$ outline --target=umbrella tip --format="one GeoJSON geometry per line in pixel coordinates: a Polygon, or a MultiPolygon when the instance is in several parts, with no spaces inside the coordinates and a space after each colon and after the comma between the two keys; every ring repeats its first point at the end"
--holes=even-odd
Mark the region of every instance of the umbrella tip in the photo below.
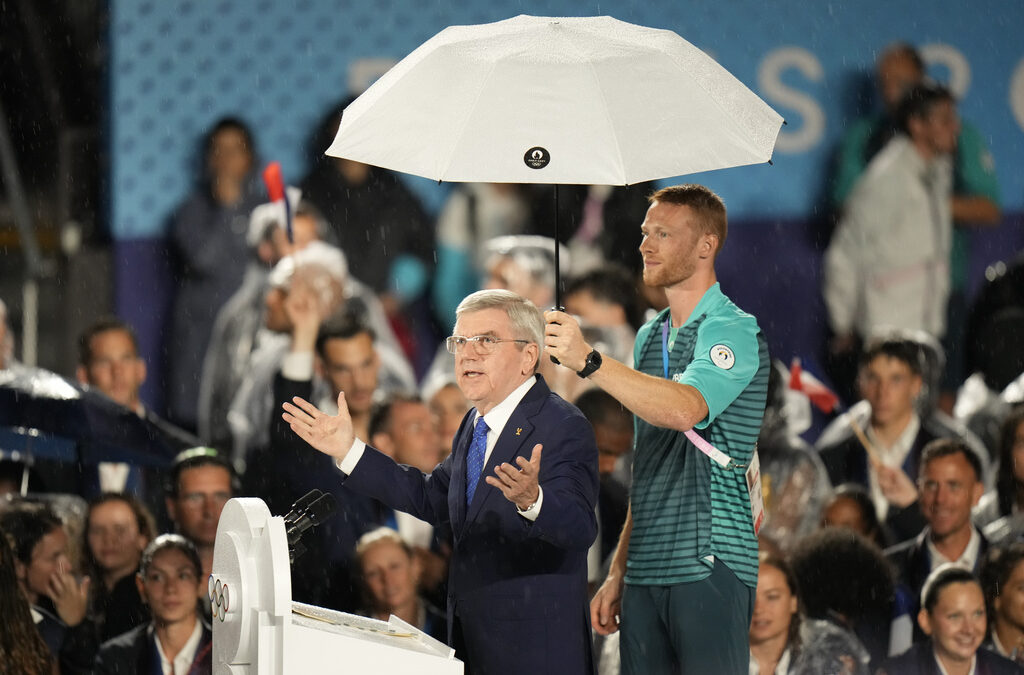
{"type": "Polygon", "coordinates": [[[769,159],[767,163],[770,165],[768,166],[772,166],[774,165],[773,160],[769,159]]]}

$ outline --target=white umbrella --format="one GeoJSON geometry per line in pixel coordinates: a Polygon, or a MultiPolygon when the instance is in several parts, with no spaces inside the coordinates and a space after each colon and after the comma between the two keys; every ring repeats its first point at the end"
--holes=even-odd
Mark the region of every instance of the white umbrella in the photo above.
{"type": "Polygon", "coordinates": [[[624,185],[721,168],[768,162],[783,118],[710,57],[673,32],[634,25],[608,17],[535,17],[523,15],[491,24],[449,27],[427,41],[385,74],[345,110],[337,135],[327,154],[442,181],[624,185]]]}

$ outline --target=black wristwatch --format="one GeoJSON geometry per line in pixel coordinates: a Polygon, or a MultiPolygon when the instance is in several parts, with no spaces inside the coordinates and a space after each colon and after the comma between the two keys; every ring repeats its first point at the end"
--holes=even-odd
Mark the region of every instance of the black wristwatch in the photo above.
{"type": "Polygon", "coordinates": [[[586,359],[585,365],[583,369],[577,372],[577,375],[582,378],[586,378],[599,369],[602,364],[602,355],[595,349],[589,353],[586,359]]]}

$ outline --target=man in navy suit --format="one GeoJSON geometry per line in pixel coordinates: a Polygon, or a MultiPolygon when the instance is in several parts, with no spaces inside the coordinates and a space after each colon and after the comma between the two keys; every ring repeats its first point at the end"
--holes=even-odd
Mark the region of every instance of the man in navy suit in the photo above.
{"type": "Polygon", "coordinates": [[[395,462],[355,437],[342,392],[338,398],[338,416],[327,415],[300,397],[285,405],[284,419],[301,438],[336,461],[346,486],[436,525],[450,525],[455,539],[449,574],[448,624],[452,643],[469,673],[546,673],[559,674],[593,672],[587,596],[586,554],[597,533],[595,506],[598,489],[597,450],[591,425],[576,408],[551,392],[536,371],[542,351],[544,324],[540,311],[527,300],[509,291],[487,290],[469,295],[457,308],[454,335],[447,339],[448,350],[455,355],[456,382],[475,408],[466,415],[455,438],[451,454],[429,474],[395,462]]]}

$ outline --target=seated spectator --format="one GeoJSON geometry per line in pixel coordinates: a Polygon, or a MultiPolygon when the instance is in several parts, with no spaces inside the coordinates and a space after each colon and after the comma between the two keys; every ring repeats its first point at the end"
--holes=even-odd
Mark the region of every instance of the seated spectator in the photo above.
{"type": "Polygon", "coordinates": [[[243,366],[243,374],[230,403],[227,415],[233,441],[232,460],[240,473],[246,473],[250,454],[268,446],[267,429],[274,403],[269,390],[274,374],[279,368],[289,345],[289,333],[294,329],[285,307],[294,286],[312,290],[316,306],[323,316],[328,316],[346,304],[344,294],[349,279],[347,259],[341,250],[317,241],[303,250],[282,258],[269,273],[268,283],[263,300],[263,322],[255,338],[255,344],[243,366]]]}
{"type": "Polygon", "coordinates": [[[574,404],[593,426],[598,452],[599,491],[598,496],[598,538],[592,545],[588,561],[588,580],[600,583],[606,576],[606,562],[617,546],[626,518],[629,501],[628,485],[616,476],[620,460],[626,459],[626,464],[633,445],[633,416],[614,397],[601,389],[593,388],[586,391],[577,398],[574,404]]]}
{"type": "Polygon", "coordinates": [[[991,675],[1016,674],[1024,672],[1019,666],[993,652],[979,648],[984,640],[986,632],[986,613],[985,598],[977,578],[968,570],[955,564],[944,564],[930,574],[921,592],[921,609],[917,616],[918,624],[928,639],[915,644],[903,653],[882,663],[878,675],[929,675],[934,673],[991,675]]]}
{"type": "Polygon", "coordinates": [[[1000,655],[1019,663],[1024,663],[1024,543],[1016,542],[1007,546],[997,546],[990,549],[981,568],[980,580],[989,610],[990,638],[986,646],[1000,655]]]}
{"type": "Polygon", "coordinates": [[[870,654],[872,666],[880,662],[888,653],[890,619],[892,612],[894,581],[891,567],[880,549],[858,534],[844,528],[827,528],[813,533],[798,543],[791,556],[791,566],[800,584],[801,598],[807,617],[831,622],[840,629],[855,636],[870,654]]]}
{"type": "MultiPolygon", "coordinates": [[[[268,463],[284,504],[293,501],[314,488],[333,493],[340,503],[334,514],[305,541],[310,550],[292,566],[293,597],[309,603],[350,612],[356,609],[358,600],[355,548],[359,536],[394,519],[394,511],[373,499],[359,495],[340,485],[339,475],[329,457],[316,451],[293,433],[278,415],[268,423],[272,454],[268,463]],[[326,579],[323,571],[326,562],[332,572],[326,579]]],[[[344,315],[323,323],[306,291],[297,286],[292,291],[286,306],[294,326],[288,352],[273,382],[273,398],[279,405],[298,396],[318,403],[324,409],[335,411],[341,393],[358,435],[368,438],[373,404],[388,392],[406,388],[385,376],[384,359],[374,332],[356,316],[344,315]]]]}
{"type": "Polygon", "coordinates": [[[632,365],[632,349],[637,330],[644,323],[640,297],[636,287],[636,282],[626,270],[616,265],[606,265],[568,281],[564,295],[566,311],[579,317],[582,323],[589,326],[603,328],[610,344],[611,353],[628,364],[632,365]]]}
{"type": "Polygon", "coordinates": [[[862,644],[850,633],[827,621],[803,618],[797,583],[791,567],[782,559],[761,553],[757,589],[750,630],[750,675],[809,675],[821,673],[842,673],[867,675],[869,656],[862,644]]]}
{"type": "Polygon", "coordinates": [[[241,385],[250,356],[257,345],[257,337],[263,323],[264,303],[270,270],[287,255],[303,249],[313,241],[326,237],[328,226],[318,210],[307,201],[299,201],[297,189],[293,196],[292,241],[288,241],[283,202],[274,202],[257,206],[250,215],[247,242],[251,256],[242,283],[219,312],[213,326],[209,344],[203,363],[198,402],[198,433],[204,443],[218,447],[230,447],[231,437],[227,417],[232,399],[241,385]]]}
{"type": "Polygon", "coordinates": [[[15,555],[15,569],[19,587],[31,606],[34,621],[54,660],[59,663],[61,673],[89,673],[98,647],[95,625],[86,615],[91,579],[76,580],[68,555],[68,537],[59,518],[47,506],[22,501],[9,507],[0,516],[0,529],[6,533],[15,555]]]}
{"type": "Polygon", "coordinates": [[[386,621],[392,614],[443,642],[446,641],[447,617],[418,595],[420,565],[412,549],[395,530],[387,528],[380,528],[364,534],[357,543],[356,552],[365,588],[366,605],[363,615],[386,621]]]}
{"type": "MultiPolygon", "coordinates": [[[[201,578],[206,580],[211,572],[216,534],[220,516],[226,502],[236,494],[237,482],[232,465],[213,448],[197,447],[181,452],[176,458],[166,485],[165,501],[167,510],[177,532],[185,537],[197,551],[200,561],[201,578]]],[[[200,591],[201,598],[206,592],[205,586],[200,591]]]]}
{"type": "MultiPolygon", "coordinates": [[[[194,437],[159,417],[142,402],[139,391],[147,376],[147,365],[139,355],[137,338],[131,326],[117,318],[108,317],[97,320],[80,335],[78,343],[79,350],[76,376],[80,383],[96,389],[119,404],[131,410],[147,421],[171,451],[177,451],[199,444],[194,437]]],[[[154,512],[159,507],[160,481],[156,471],[120,462],[100,462],[96,474],[86,480],[84,495],[89,496],[107,492],[137,494],[154,512]]]]}
{"type": "Polygon", "coordinates": [[[143,551],[156,534],[153,518],[141,503],[129,495],[107,493],[91,501],[86,515],[83,548],[84,571],[93,580],[90,602],[90,613],[97,625],[100,642],[104,642],[146,622],[149,617],[138,591],[135,580],[143,551]]]}
{"type": "Polygon", "coordinates": [[[347,259],[341,250],[321,242],[312,242],[305,249],[283,259],[271,272],[266,300],[265,331],[261,332],[259,348],[251,354],[244,379],[232,401],[228,417],[234,440],[233,458],[240,471],[249,461],[249,454],[259,450],[266,451],[270,441],[269,430],[277,403],[272,396],[274,377],[281,367],[296,329],[289,307],[301,301],[316,309],[318,325],[328,318],[340,320],[350,316],[370,327],[376,339],[376,350],[381,355],[384,381],[394,389],[414,389],[416,376],[402,353],[379,300],[367,287],[348,275],[347,259]]]}
{"type": "MultiPolygon", "coordinates": [[[[989,525],[1003,519],[1018,521],[1024,520],[1018,516],[1024,511],[1024,405],[1014,408],[1004,422],[1001,429],[998,451],[998,464],[995,489],[986,493],[982,498],[974,515],[975,524],[984,529],[989,525]]],[[[1019,533],[1022,526],[1018,524],[1014,530],[1019,533]]]]}
{"type": "Polygon", "coordinates": [[[152,541],[144,551],[136,580],[139,592],[150,609],[153,620],[103,644],[96,657],[95,675],[133,675],[141,673],[208,675],[212,672],[212,631],[200,620],[196,599],[200,592],[206,590],[198,553],[193,545],[180,535],[164,534],[152,541]]]}
{"type": "Polygon", "coordinates": [[[863,486],[852,483],[844,483],[834,489],[831,496],[822,509],[821,527],[845,527],[863,536],[883,549],[889,544],[885,536],[885,531],[879,522],[871,498],[863,486]]]}
{"type": "MultiPolygon", "coordinates": [[[[553,307],[556,280],[554,274],[555,240],[549,237],[533,235],[495,237],[484,244],[485,258],[485,272],[483,288],[509,290],[527,298],[539,308],[553,307]]],[[[564,246],[558,243],[561,274],[568,274],[570,267],[569,256],[564,246]]]]}
{"type": "Polygon", "coordinates": [[[784,550],[790,550],[796,541],[817,528],[822,507],[830,487],[828,476],[817,453],[798,435],[801,430],[794,427],[787,405],[787,381],[780,363],[776,361],[770,371],[766,408],[757,442],[760,465],[765,514],[761,535],[776,542],[784,550]]]}
{"type": "Polygon", "coordinates": [[[57,672],[50,651],[37,630],[25,595],[20,589],[16,569],[16,561],[6,533],[0,528],[0,615],[4,623],[0,631],[0,662],[6,672],[28,675],[50,675],[57,672]]]}
{"type": "Polygon", "coordinates": [[[912,642],[923,640],[919,623],[911,638],[912,617],[916,616],[922,589],[929,574],[944,563],[953,562],[969,570],[977,571],[990,544],[971,521],[971,510],[984,492],[980,478],[980,462],[975,453],[962,442],[952,439],[939,439],[928,444],[922,452],[918,482],[920,508],[927,525],[918,536],[896,545],[885,552],[897,572],[898,613],[894,622],[891,653],[898,654],[912,642]]]}
{"type": "Polygon", "coordinates": [[[880,521],[886,524],[894,541],[901,541],[917,535],[925,524],[916,501],[918,493],[913,480],[918,474],[921,453],[925,445],[934,439],[957,436],[977,447],[976,440],[965,429],[949,427],[941,414],[921,411],[926,405],[918,406],[919,398],[931,398],[933,374],[926,352],[931,353],[919,339],[900,333],[886,333],[869,343],[861,360],[860,385],[865,401],[856,406],[825,430],[817,443],[820,454],[833,486],[850,481],[868,487],[880,521]]]}
{"type": "MultiPolygon", "coordinates": [[[[398,462],[426,474],[431,473],[441,461],[438,436],[431,412],[418,396],[394,392],[374,407],[370,421],[369,432],[372,445],[398,462]]],[[[449,536],[442,535],[442,541],[435,543],[435,531],[432,525],[401,511],[391,510],[386,519],[415,555],[419,565],[420,588],[431,597],[447,579],[448,570],[447,563],[450,552],[449,536]]]]}
{"type": "Polygon", "coordinates": [[[437,449],[439,443],[430,408],[417,396],[395,391],[374,407],[370,418],[369,437],[373,446],[402,464],[414,467],[424,473],[430,473],[440,461],[437,449]]]}
{"type": "Polygon", "coordinates": [[[424,400],[426,400],[434,418],[439,433],[440,453],[442,461],[451,453],[453,441],[462,421],[472,406],[458,387],[453,376],[445,376],[432,381],[425,381],[421,389],[424,400]]]}
{"type": "Polygon", "coordinates": [[[636,286],[636,282],[624,268],[615,264],[608,264],[572,279],[567,283],[564,295],[566,310],[595,326],[630,327],[634,334],[644,322],[642,304],[636,286]]]}

